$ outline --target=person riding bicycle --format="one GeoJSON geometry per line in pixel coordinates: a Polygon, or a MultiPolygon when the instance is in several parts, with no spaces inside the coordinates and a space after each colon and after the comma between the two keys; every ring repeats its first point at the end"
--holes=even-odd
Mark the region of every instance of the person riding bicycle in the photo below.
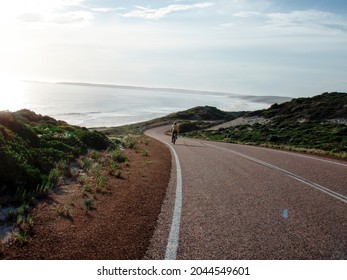
{"type": "Polygon", "coordinates": [[[175,139],[176,141],[179,131],[179,126],[176,121],[175,123],[174,121],[173,125],[172,125],[170,130],[172,134],[171,133],[172,137],[172,143],[176,144],[175,143],[175,139]]]}

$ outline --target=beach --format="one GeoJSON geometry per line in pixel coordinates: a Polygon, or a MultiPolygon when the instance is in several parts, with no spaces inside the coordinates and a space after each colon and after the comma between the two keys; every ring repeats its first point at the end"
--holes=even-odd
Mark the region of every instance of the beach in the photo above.
{"type": "Polygon", "coordinates": [[[196,106],[203,106],[207,105],[216,107],[221,110],[228,111],[252,111],[267,108],[274,103],[288,100],[291,98],[268,96],[255,96],[239,95],[232,93],[228,93],[175,89],[153,88],[93,84],[65,83],[22,82],[19,94],[21,98],[17,98],[16,101],[9,104],[0,106],[0,110],[16,111],[25,108],[33,111],[39,114],[51,116],[56,119],[65,121],[71,124],[89,128],[100,127],[113,127],[145,121],[164,116],[174,112],[186,110],[196,106]]]}

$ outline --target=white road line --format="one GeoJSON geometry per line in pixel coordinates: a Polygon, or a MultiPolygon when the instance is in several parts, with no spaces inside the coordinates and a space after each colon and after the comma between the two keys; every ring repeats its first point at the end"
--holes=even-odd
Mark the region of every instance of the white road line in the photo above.
{"type": "Polygon", "coordinates": [[[180,227],[182,208],[182,174],[181,167],[178,156],[176,152],[170,144],[159,138],[154,138],[168,146],[173,155],[174,155],[176,168],[176,189],[174,209],[173,214],[170,231],[168,239],[168,242],[166,247],[165,260],[176,260],[177,256],[177,252],[179,243],[179,237],[180,227]]]}
{"type": "MultiPolygon", "coordinates": [[[[270,149],[274,152],[279,153],[283,153],[288,154],[292,156],[294,156],[306,158],[324,162],[341,166],[346,167],[347,167],[347,164],[340,162],[335,161],[327,159],[325,159],[313,156],[301,154],[301,153],[293,151],[293,152],[281,150],[268,148],[264,147],[257,146],[258,149],[268,150],[270,149]]],[[[191,141],[201,144],[202,142],[189,139],[191,141]]]]}
{"type": "Polygon", "coordinates": [[[176,260],[179,241],[180,223],[181,219],[182,205],[182,175],[180,163],[177,154],[171,145],[167,143],[162,141],[164,143],[169,147],[173,154],[175,159],[176,167],[176,190],[174,210],[172,220],[171,227],[165,254],[165,260],[176,260]]]}
{"type": "Polygon", "coordinates": [[[228,149],[206,143],[203,143],[206,145],[215,148],[230,152],[257,163],[270,168],[284,173],[290,177],[299,181],[331,196],[345,203],[347,203],[347,197],[341,194],[331,190],[318,184],[313,182],[293,173],[286,170],[273,165],[257,159],[253,157],[228,149]]]}
{"type": "MultiPolygon", "coordinates": [[[[290,155],[306,158],[311,159],[328,163],[342,166],[347,167],[347,164],[335,161],[324,159],[312,156],[305,155],[298,153],[293,152],[289,152],[281,150],[272,150],[279,153],[291,154],[290,155]]],[[[268,148],[260,147],[258,148],[265,149],[270,149],[268,148]]]]}

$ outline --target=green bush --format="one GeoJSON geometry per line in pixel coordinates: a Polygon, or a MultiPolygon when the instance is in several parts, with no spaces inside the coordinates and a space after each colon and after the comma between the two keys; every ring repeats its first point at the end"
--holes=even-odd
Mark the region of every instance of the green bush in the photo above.
{"type": "Polygon", "coordinates": [[[194,122],[183,122],[185,123],[181,123],[179,127],[180,131],[180,133],[184,133],[196,130],[200,129],[199,128],[199,126],[194,122]]]}
{"type": "Polygon", "coordinates": [[[347,130],[347,126],[343,124],[312,122],[306,122],[302,123],[285,121],[284,123],[279,124],[255,125],[251,127],[249,126],[239,126],[217,131],[197,131],[186,134],[191,137],[195,137],[220,141],[260,144],[272,144],[284,146],[290,146],[294,148],[322,150],[328,153],[342,154],[347,152],[347,130]]]}
{"type": "Polygon", "coordinates": [[[110,152],[110,156],[112,160],[118,163],[122,163],[127,161],[128,159],[125,153],[119,149],[116,149],[110,152]]]}
{"type": "Polygon", "coordinates": [[[84,207],[86,211],[87,211],[91,210],[92,206],[92,199],[88,198],[86,198],[85,200],[84,198],[83,205],[84,207]]]}
{"type": "Polygon", "coordinates": [[[80,155],[87,153],[87,149],[107,149],[111,144],[107,137],[102,133],[75,126],[71,126],[64,122],[55,120],[49,117],[44,117],[28,110],[22,110],[14,113],[6,112],[0,112],[0,196],[4,194],[17,195],[23,197],[34,191],[41,190],[46,190],[50,184],[56,183],[56,178],[52,178],[50,174],[51,170],[62,160],[68,162],[80,155]]]}
{"type": "Polygon", "coordinates": [[[104,150],[108,148],[110,144],[110,142],[106,135],[103,134],[97,131],[81,131],[77,134],[79,135],[82,142],[86,144],[89,148],[99,150],[104,150]]]}
{"type": "Polygon", "coordinates": [[[135,149],[137,144],[137,140],[134,136],[130,135],[127,135],[127,136],[123,138],[122,142],[122,146],[126,148],[133,149],[135,149]]]}

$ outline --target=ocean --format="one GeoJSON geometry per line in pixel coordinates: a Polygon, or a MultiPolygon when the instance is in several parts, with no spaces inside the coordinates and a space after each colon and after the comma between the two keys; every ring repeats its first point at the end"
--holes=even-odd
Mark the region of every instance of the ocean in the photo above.
{"type": "Polygon", "coordinates": [[[129,87],[106,85],[60,83],[21,82],[20,86],[15,87],[15,91],[6,95],[1,96],[0,110],[14,111],[25,108],[43,115],[48,115],[56,119],[65,121],[71,124],[90,128],[95,127],[112,127],[149,120],[175,112],[185,110],[193,107],[206,105],[213,106],[225,111],[249,111],[267,108],[273,103],[286,101],[291,98],[264,96],[247,96],[228,93],[166,89],[129,87]]]}

